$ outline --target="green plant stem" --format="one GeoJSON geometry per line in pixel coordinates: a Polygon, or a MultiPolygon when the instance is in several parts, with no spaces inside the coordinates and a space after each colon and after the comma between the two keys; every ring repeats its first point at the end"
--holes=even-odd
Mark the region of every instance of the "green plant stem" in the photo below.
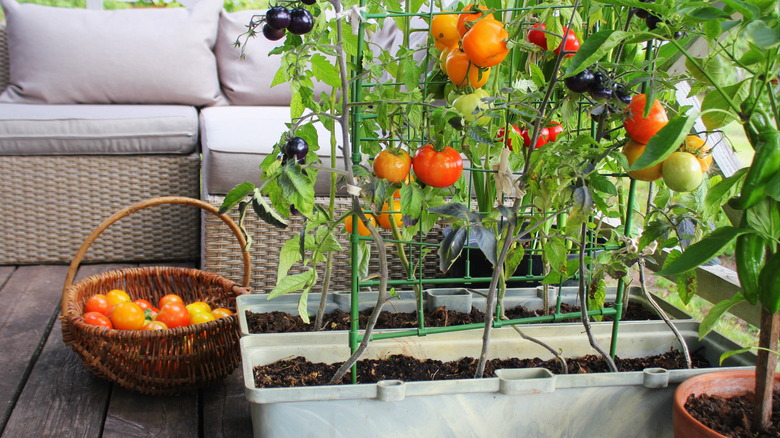
{"type": "Polygon", "coordinates": [[[756,393],[756,402],[754,406],[753,433],[768,429],[771,424],[771,419],[773,399],[774,376],[778,361],[778,356],[767,351],[778,348],[778,339],[780,332],[780,314],[772,314],[762,307],[761,312],[761,324],[759,336],[759,348],[757,354],[755,395],[756,393]]]}

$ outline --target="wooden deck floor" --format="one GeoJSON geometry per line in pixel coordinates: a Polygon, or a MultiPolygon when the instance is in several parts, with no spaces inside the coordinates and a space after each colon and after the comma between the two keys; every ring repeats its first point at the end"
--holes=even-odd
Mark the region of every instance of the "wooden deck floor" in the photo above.
{"type": "MultiPolygon", "coordinates": [[[[241,367],[217,385],[185,395],[172,397],[143,396],[123,389],[109,382],[95,377],[84,368],[75,353],[63,343],[60,323],[58,319],[62,287],[68,267],[56,265],[34,266],[0,266],[0,402],[2,406],[0,433],[2,438],[41,437],[252,437],[252,428],[248,402],[244,395],[241,367]]],[[[76,279],[132,265],[83,265],[76,279]]]]}

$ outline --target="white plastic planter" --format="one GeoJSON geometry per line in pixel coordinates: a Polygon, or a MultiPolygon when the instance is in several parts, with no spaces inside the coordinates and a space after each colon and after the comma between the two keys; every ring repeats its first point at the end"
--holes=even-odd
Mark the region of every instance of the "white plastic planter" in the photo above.
{"type": "MultiPolygon", "coordinates": [[[[250,402],[255,437],[371,437],[375,436],[432,437],[512,436],[535,437],[671,437],[671,402],[675,386],[687,378],[713,369],[675,370],[652,369],[639,372],[567,375],[552,375],[544,369],[507,369],[492,378],[423,382],[384,381],[374,384],[259,389],[254,387],[253,367],[300,355],[311,361],[331,363],[344,360],[350,355],[346,343],[297,344],[284,337],[247,336],[241,339],[246,396],[250,402]]],[[[371,342],[364,358],[380,358],[399,353],[423,359],[456,360],[465,356],[478,357],[481,347],[481,330],[371,342]]],[[[637,357],[664,353],[678,343],[660,324],[638,322],[621,326],[618,357],[637,357]]],[[[540,324],[522,328],[528,335],[541,339],[570,357],[594,354],[580,326],[568,324],[540,324]]],[[[498,329],[493,332],[490,356],[503,358],[516,356],[550,358],[550,353],[537,345],[523,340],[511,329],[498,329]]],[[[698,322],[689,321],[677,323],[693,352],[700,349],[713,364],[722,352],[738,348],[736,344],[714,333],[699,341],[697,336],[698,322]]],[[[607,349],[612,325],[600,324],[593,327],[598,342],[607,349]]],[[[750,366],[755,356],[743,354],[730,358],[729,366],[750,366]]]]}

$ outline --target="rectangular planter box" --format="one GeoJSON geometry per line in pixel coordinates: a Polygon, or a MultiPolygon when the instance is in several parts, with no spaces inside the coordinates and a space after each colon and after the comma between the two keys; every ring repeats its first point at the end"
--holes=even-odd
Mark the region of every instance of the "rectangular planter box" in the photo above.
{"type": "MultiPolygon", "coordinates": [[[[246,319],[246,310],[258,313],[280,311],[297,314],[297,305],[300,294],[286,294],[268,301],[266,294],[250,294],[237,297],[237,307],[241,332],[243,336],[250,335],[246,319]]],[[[455,294],[456,299],[467,299],[472,306],[484,312],[486,299],[481,295],[472,293],[465,295],[466,289],[458,288],[440,289],[435,288],[425,290],[423,295],[425,311],[432,311],[441,298],[451,299],[453,296],[441,296],[447,294],[455,294]]],[[[521,305],[531,310],[541,309],[543,305],[543,291],[541,287],[523,288],[507,289],[504,300],[504,307],[508,309],[521,305]]],[[[414,291],[397,291],[397,296],[384,305],[384,310],[399,312],[413,312],[417,307],[414,291]]],[[[339,309],[349,312],[351,295],[347,292],[334,292],[328,296],[326,313],[339,309]]],[[[693,318],[681,310],[662,300],[656,301],[672,320],[689,320],[693,318]]],[[[374,307],[376,303],[377,292],[360,292],[359,310],[363,310],[374,307]]],[[[650,310],[651,306],[638,287],[630,287],[628,291],[630,301],[638,303],[650,310]]],[[[563,287],[562,292],[562,301],[572,305],[579,305],[576,287],[563,287]]],[[[319,305],[320,296],[315,294],[308,297],[308,310],[313,314],[319,305]]],[[[549,288],[549,302],[554,305],[558,288],[549,288]]],[[[607,288],[607,302],[613,302],[615,298],[615,288],[607,288]]],[[[625,320],[621,324],[634,322],[625,320]]],[[[569,324],[581,324],[578,322],[569,322],[569,324]]],[[[486,294],[486,290],[476,289],[486,294]]],[[[466,309],[454,309],[461,311],[466,309]]]]}
{"type": "MultiPolygon", "coordinates": [[[[641,372],[565,375],[553,376],[543,369],[504,370],[495,378],[426,382],[385,381],[374,384],[259,389],[254,387],[253,367],[300,355],[314,362],[344,361],[349,355],[347,344],[340,342],[298,345],[286,338],[249,336],[241,339],[246,396],[250,403],[255,437],[358,436],[448,437],[457,436],[523,436],[568,437],[594,436],[671,437],[671,399],[675,387],[684,379],[713,369],[673,370],[652,369],[641,372]]],[[[481,330],[375,341],[370,344],[364,358],[378,358],[400,353],[423,359],[455,360],[465,356],[478,357],[481,346],[481,330]]],[[[659,323],[637,323],[622,326],[618,346],[618,357],[638,357],[667,352],[678,343],[659,323]]],[[[579,325],[543,325],[523,327],[526,334],[543,340],[570,358],[594,353],[579,325]]],[[[512,329],[498,329],[493,332],[490,356],[503,358],[516,356],[550,358],[550,353],[535,344],[522,340],[512,329]]],[[[738,348],[736,344],[714,333],[700,341],[697,336],[698,322],[689,321],[677,323],[693,352],[700,349],[711,363],[716,363],[722,352],[738,348]]],[[[593,326],[595,338],[608,349],[611,325],[602,324],[593,326]]],[[[731,357],[727,365],[733,367],[753,365],[755,357],[749,353],[731,357]]]]}

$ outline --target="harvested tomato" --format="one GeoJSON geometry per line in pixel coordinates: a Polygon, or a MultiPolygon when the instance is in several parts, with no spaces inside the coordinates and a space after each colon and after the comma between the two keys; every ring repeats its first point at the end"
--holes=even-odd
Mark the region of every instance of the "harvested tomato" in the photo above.
{"type": "Polygon", "coordinates": [[[136,304],[132,302],[122,302],[115,307],[111,314],[110,319],[115,329],[122,330],[138,330],[142,328],[145,322],[145,318],[144,311],[136,304]]]}
{"type": "Polygon", "coordinates": [[[231,316],[234,313],[228,309],[224,308],[214,308],[211,313],[215,316],[215,318],[219,319],[219,318],[231,316]]]}
{"type": "Polygon", "coordinates": [[[440,188],[447,187],[455,183],[461,176],[463,169],[463,163],[462,159],[457,151],[451,147],[447,146],[440,151],[436,151],[432,145],[428,144],[419,149],[416,154],[413,161],[414,172],[417,177],[421,181],[427,185],[440,188]]]}
{"type": "Polygon", "coordinates": [[[559,134],[563,133],[564,129],[560,123],[556,121],[550,121],[547,126],[548,132],[548,141],[552,142],[556,141],[559,134]]]}
{"type": "Polygon", "coordinates": [[[547,41],[545,29],[546,29],[546,25],[543,23],[538,23],[533,25],[527,35],[528,41],[540,47],[545,50],[547,50],[547,41]]]}
{"type": "Polygon", "coordinates": [[[663,180],[669,189],[678,192],[689,192],[694,190],[699,187],[703,180],[703,173],[700,165],[695,156],[689,153],[677,151],[671,154],[662,164],[662,172],[663,180]]]}
{"type": "Polygon", "coordinates": [[[461,37],[458,31],[458,14],[439,14],[432,17],[430,27],[430,32],[436,42],[445,47],[450,47],[458,43],[461,37]]]}
{"type": "Polygon", "coordinates": [[[209,322],[216,320],[216,317],[209,312],[201,312],[191,315],[190,324],[194,325],[201,324],[209,322]]]}
{"type": "Polygon", "coordinates": [[[580,48],[581,44],[579,39],[573,31],[563,26],[563,36],[564,34],[563,42],[552,52],[556,55],[559,55],[562,47],[565,53],[563,58],[573,57],[580,48]]]}
{"type": "Polygon", "coordinates": [[[155,321],[160,321],[166,324],[168,328],[172,328],[181,327],[189,325],[190,319],[190,315],[185,306],[182,302],[177,302],[173,301],[167,303],[160,308],[160,312],[156,316],[155,321]]]}
{"type": "MultiPolygon", "coordinates": [[[[548,143],[549,134],[549,130],[546,128],[542,128],[535,144],[535,149],[537,149],[548,143]]],[[[524,129],[520,131],[524,146],[529,147],[531,144],[532,139],[528,129],[524,129]]]]}
{"type": "Polygon", "coordinates": [[[381,227],[387,229],[392,229],[392,221],[394,221],[397,227],[401,227],[402,223],[401,204],[399,200],[393,200],[393,205],[391,208],[388,202],[385,202],[382,208],[382,212],[378,219],[378,222],[381,227]]]}
{"type": "MultiPolygon", "coordinates": [[[[504,127],[500,127],[496,136],[496,140],[500,141],[504,138],[506,131],[504,127]]],[[[522,132],[516,125],[510,125],[514,133],[518,138],[522,138],[522,132]]],[[[511,151],[513,150],[512,139],[511,135],[506,138],[505,143],[511,151]]]]}
{"type": "Polygon", "coordinates": [[[711,154],[711,148],[707,146],[705,140],[695,135],[687,136],[681,149],[683,151],[694,155],[697,159],[703,172],[708,172],[713,162],[713,158],[711,154]]]}
{"type": "MultiPolygon", "coordinates": [[[[487,9],[486,6],[470,4],[461,9],[464,13],[458,14],[457,29],[461,38],[465,35],[473,24],[473,22],[481,18],[487,9]]],[[[484,18],[494,18],[491,13],[484,18]]]]}
{"type": "MultiPolygon", "coordinates": [[[[359,223],[357,229],[357,233],[362,236],[370,236],[371,232],[367,226],[362,220],[358,219],[359,223]]],[[[353,229],[353,216],[349,214],[345,219],[344,223],[345,231],[351,234],[353,229]]],[[[373,215],[367,213],[367,219],[372,225],[376,226],[376,221],[373,215]]]]}
{"type": "Polygon", "coordinates": [[[499,64],[505,59],[509,52],[507,45],[509,34],[505,29],[503,23],[491,18],[485,18],[475,23],[463,38],[462,43],[463,50],[472,63],[483,68],[491,67],[499,64]]]}
{"type": "Polygon", "coordinates": [[[92,311],[93,312],[88,312],[82,315],[85,323],[90,325],[102,327],[112,329],[113,325],[108,317],[100,312],[92,311]]]}
{"type": "Polygon", "coordinates": [[[624,121],[624,126],[629,137],[636,142],[643,144],[647,144],[652,136],[653,136],[668,123],[668,119],[666,111],[657,99],[654,102],[647,117],[643,116],[646,103],[646,94],[638,94],[632,97],[631,102],[628,106],[626,112],[626,117],[624,121]]]}
{"type": "Polygon", "coordinates": [[[167,325],[161,321],[149,321],[140,329],[143,330],[164,330],[168,329],[167,325]]]}
{"type": "Polygon", "coordinates": [[[408,176],[411,166],[412,161],[410,155],[405,151],[401,149],[396,151],[388,149],[384,149],[375,157],[373,165],[374,172],[377,177],[386,179],[393,183],[403,182],[408,176]]]}
{"type": "Polygon", "coordinates": [[[136,304],[143,310],[146,311],[147,309],[150,310],[155,313],[159,312],[159,309],[153,306],[150,301],[143,299],[139,299],[132,301],[136,304]]]}
{"type": "Polygon", "coordinates": [[[481,69],[470,61],[467,55],[461,49],[452,49],[448,55],[446,63],[446,69],[447,75],[450,80],[457,87],[462,89],[469,85],[473,88],[480,88],[486,84],[490,75],[490,69],[481,69]]]}
{"type": "Polygon", "coordinates": [[[112,307],[122,302],[130,302],[131,300],[129,296],[125,291],[119,289],[115,289],[106,293],[106,297],[112,307]]]}
{"type": "Polygon", "coordinates": [[[198,313],[210,313],[211,309],[210,305],[206,303],[201,301],[197,301],[189,304],[185,306],[185,307],[191,315],[198,313]]]}
{"type": "Polygon", "coordinates": [[[85,312],[97,312],[102,314],[107,315],[109,311],[112,306],[106,296],[102,294],[96,294],[91,297],[86,301],[85,306],[85,312]]]}
{"type": "MultiPolygon", "coordinates": [[[[637,180],[646,181],[655,181],[661,178],[662,174],[662,163],[655,164],[656,165],[641,169],[628,172],[629,176],[637,180]]],[[[638,143],[630,139],[627,144],[623,147],[622,152],[626,157],[629,165],[630,166],[645,152],[646,145],[638,143]]]]}
{"type": "Polygon", "coordinates": [[[179,296],[175,294],[165,294],[159,301],[158,306],[161,310],[167,303],[173,302],[184,303],[183,299],[179,296]]]}

